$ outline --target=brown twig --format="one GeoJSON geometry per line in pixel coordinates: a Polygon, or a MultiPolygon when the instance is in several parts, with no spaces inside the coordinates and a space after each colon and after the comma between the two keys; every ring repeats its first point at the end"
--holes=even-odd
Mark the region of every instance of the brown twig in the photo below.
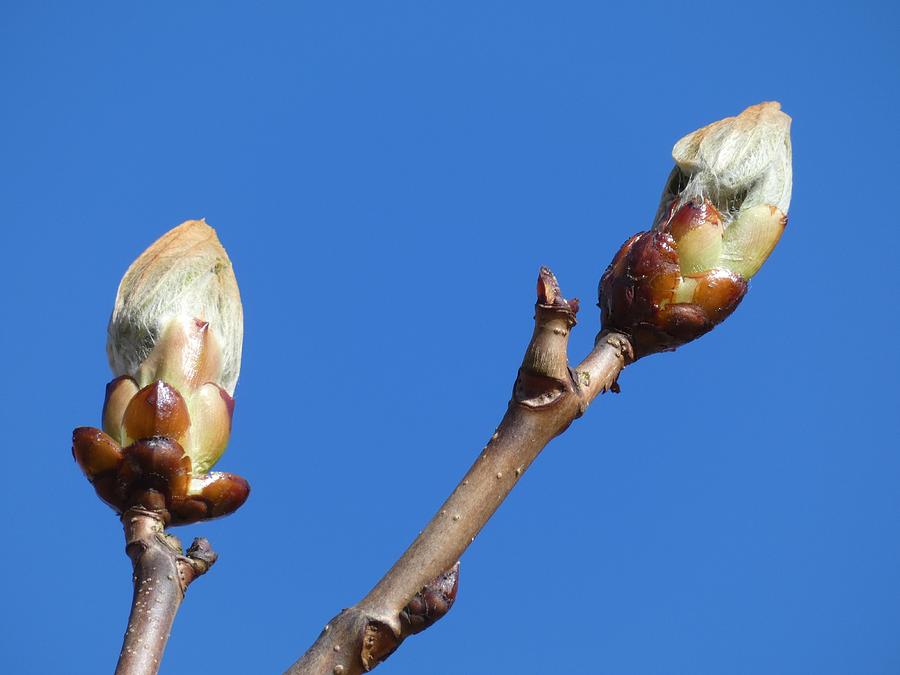
{"type": "Polygon", "coordinates": [[[180,542],[164,531],[164,523],[160,515],[141,509],[130,509],[122,515],[126,542],[126,552],[132,561],[134,590],[131,611],[115,675],[152,675],[157,673],[174,620],[187,588],[194,579],[208,571],[217,558],[207,539],[195,539],[186,554],[182,553],[180,542]]]}
{"type": "Polygon", "coordinates": [[[553,273],[542,267],[539,276],[534,331],[516,381],[512,399],[503,420],[466,475],[420,535],[366,597],[331,620],[308,651],[287,671],[287,675],[354,675],[371,670],[412,633],[404,619],[411,604],[446,579],[446,575],[547,443],[576,420],[599,393],[617,389],[616,381],[621,369],[633,358],[631,344],[623,333],[601,332],[593,350],[574,370],[568,366],[567,343],[579,302],[563,298],[553,273]]]}

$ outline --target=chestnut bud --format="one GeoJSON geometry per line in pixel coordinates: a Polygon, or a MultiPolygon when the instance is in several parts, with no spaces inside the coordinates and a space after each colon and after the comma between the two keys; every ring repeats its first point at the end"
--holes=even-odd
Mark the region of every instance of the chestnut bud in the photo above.
{"type": "Polygon", "coordinates": [[[239,375],[243,326],[241,300],[231,264],[213,229],[203,221],[187,221],[161,237],[130,266],[120,284],[108,330],[107,352],[115,377],[107,386],[102,418],[103,431],[87,427],[77,428],[73,436],[73,454],[100,497],[120,513],[135,506],[160,513],[172,525],[224,515],[237,509],[249,496],[249,483],[236,475],[208,471],[222,455],[230,434],[234,402],[232,395],[239,375]]]}
{"type": "Polygon", "coordinates": [[[665,188],[652,230],[635,235],[623,245],[603,275],[598,289],[602,327],[626,333],[631,338],[636,358],[656,352],[672,350],[708,332],[731,314],[745,295],[750,278],[755,275],[774,248],[786,225],[792,185],[790,119],[775,101],[750,107],[737,116],[719,121],[682,138],[672,150],[676,165],[665,188]]]}

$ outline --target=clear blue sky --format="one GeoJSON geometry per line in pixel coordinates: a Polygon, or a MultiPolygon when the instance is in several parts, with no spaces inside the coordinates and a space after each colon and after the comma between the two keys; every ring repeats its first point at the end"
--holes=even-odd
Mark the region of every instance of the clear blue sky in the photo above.
{"type": "Polygon", "coordinates": [[[3,229],[3,414],[5,470],[0,671],[35,674],[112,672],[132,592],[119,524],[78,472],[68,449],[72,427],[98,423],[106,381],[105,330],[117,283],[130,261],[165,230],[188,218],[207,217],[234,260],[245,306],[246,340],[231,446],[218,467],[248,476],[255,491],[237,516],[177,532],[210,537],[221,557],[217,567],[189,590],[164,662],[165,673],[278,673],[297,657],[334,613],[361,597],[418,532],[476,455],[502,414],[530,331],[536,269],[547,263],[584,308],[572,341],[573,356],[585,355],[597,328],[595,285],[616,248],[632,233],[649,226],[679,136],[761,100],[778,99],[793,118],[795,187],[789,229],[734,317],[694,345],[640,362],[623,374],[621,396],[606,396],[546,450],[464,557],[458,604],[438,626],[406,642],[379,672],[400,674],[892,674],[900,672],[900,471],[897,338],[898,12],[896,3],[741,3],[414,2],[5,3],[0,12],[0,223],[3,229]]]}

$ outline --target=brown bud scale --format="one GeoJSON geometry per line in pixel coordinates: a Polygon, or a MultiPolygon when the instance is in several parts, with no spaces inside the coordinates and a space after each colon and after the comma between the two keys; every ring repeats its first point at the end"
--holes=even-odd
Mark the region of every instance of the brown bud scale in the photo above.
{"type": "Polygon", "coordinates": [[[115,440],[99,429],[83,427],[73,433],[73,455],[85,474],[93,485],[99,497],[120,514],[131,508],[140,508],[157,513],[170,525],[186,524],[227,515],[241,506],[249,496],[250,486],[242,477],[227,473],[215,472],[199,476],[193,476],[191,459],[176,440],[165,436],[154,436],[140,439],[122,449],[115,440]]]}
{"type": "Polygon", "coordinates": [[[670,351],[704,334],[726,318],[737,306],[747,290],[747,282],[738,275],[725,269],[715,268],[688,274],[682,268],[684,255],[679,256],[679,244],[690,238],[699,254],[693,256],[691,263],[693,267],[702,267],[706,250],[721,243],[721,217],[712,205],[689,202],[671,210],[656,229],[633,236],[623,245],[603,275],[599,288],[599,303],[603,328],[624,332],[631,337],[636,358],[661,351],[670,351]]]}
{"type": "Polygon", "coordinates": [[[406,630],[412,635],[426,629],[449,612],[455,601],[458,589],[460,565],[458,561],[454,566],[436,578],[415,595],[400,614],[401,622],[406,630]]]}
{"type": "Polygon", "coordinates": [[[165,382],[159,380],[143,388],[132,398],[125,411],[123,421],[126,434],[131,439],[140,439],[155,436],[166,436],[177,439],[183,439],[190,424],[190,419],[187,406],[181,394],[174,388],[165,382]]]}
{"type": "Polygon", "coordinates": [[[367,672],[391,655],[405,638],[423,631],[445,615],[451,608],[455,601],[458,589],[460,563],[456,562],[454,566],[433,580],[418,592],[400,613],[401,633],[398,637],[387,625],[375,620],[369,621],[365,628],[360,656],[364,668],[367,672]]]}

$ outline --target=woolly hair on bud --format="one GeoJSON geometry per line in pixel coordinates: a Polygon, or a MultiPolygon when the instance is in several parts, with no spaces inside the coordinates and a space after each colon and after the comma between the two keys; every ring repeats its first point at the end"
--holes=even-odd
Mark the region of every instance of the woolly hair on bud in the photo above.
{"type": "Polygon", "coordinates": [[[738,115],[715,122],[685,136],[674,145],[672,156],[676,163],[663,196],[660,211],[661,215],[674,195],[680,195],[682,201],[710,199],[723,215],[727,226],[739,213],[760,205],[772,205],[786,215],[790,205],[792,186],[792,153],[790,137],[791,117],[782,112],[779,102],[764,102],[748,108],[738,115]]]}
{"type": "Polygon", "coordinates": [[[243,332],[243,318],[239,291],[231,263],[214,230],[202,220],[191,220],[183,223],[165,234],[153,244],[129,267],[120,284],[108,329],[107,351],[111,368],[116,375],[135,375],[142,362],[147,359],[166,326],[175,318],[188,318],[206,321],[222,352],[222,373],[218,384],[232,395],[239,375],[243,332]]]}

